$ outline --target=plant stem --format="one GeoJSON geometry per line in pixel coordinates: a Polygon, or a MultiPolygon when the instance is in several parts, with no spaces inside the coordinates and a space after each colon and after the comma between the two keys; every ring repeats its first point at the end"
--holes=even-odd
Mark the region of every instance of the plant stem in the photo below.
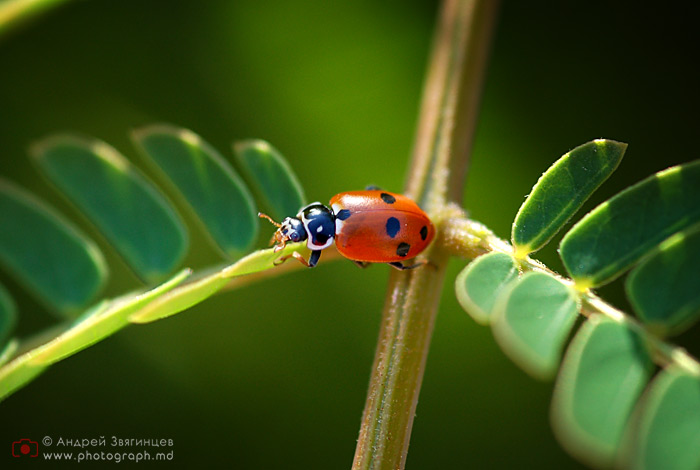
{"type": "MultiPolygon", "coordinates": [[[[421,203],[439,229],[449,202],[460,199],[472,145],[489,44],[498,2],[485,0],[444,0],[431,55],[413,156],[405,192],[421,203]]],[[[390,277],[376,353],[353,465],[354,469],[404,469],[411,430],[442,286],[448,254],[437,242],[429,253],[431,265],[406,272],[394,272],[390,277]]]]}

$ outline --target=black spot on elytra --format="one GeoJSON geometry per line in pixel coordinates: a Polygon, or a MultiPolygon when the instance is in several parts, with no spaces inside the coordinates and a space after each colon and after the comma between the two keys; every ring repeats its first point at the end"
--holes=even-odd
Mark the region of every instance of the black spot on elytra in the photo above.
{"type": "Polygon", "coordinates": [[[380,194],[380,196],[383,201],[388,204],[394,204],[396,201],[395,197],[390,194],[384,192],[380,194]]]}
{"type": "Polygon", "coordinates": [[[427,226],[423,226],[420,230],[420,235],[422,240],[425,241],[427,237],[428,233],[428,229],[427,226]]]}
{"type": "Polygon", "coordinates": [[[398,256],[403,257],[407,256],[408,253],[410,249],[410,245],[404,242],[403,242],[398,245],[397,250],[396,252],[398,256]]]}
{"type": "Polygon", "coordinates": [[[386,231],[389,236],[389,237],[393,238],[397,235],[401,228],[400,223],[398,219],[394,217],[391,217],[387,219],[386,226],[386,231]]]}
{"type": "Polygon", "coordinates": [[[350,217],[351,214],[349,210],[345,209],[341,209],[335,216],[336,218],[342,221],[345,220],[350,217]]]}

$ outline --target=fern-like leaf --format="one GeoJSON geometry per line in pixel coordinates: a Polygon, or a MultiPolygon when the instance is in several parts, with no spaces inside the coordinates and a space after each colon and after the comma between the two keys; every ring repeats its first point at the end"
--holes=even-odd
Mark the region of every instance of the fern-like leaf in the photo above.
{"type": "Polygon", "coordinates": [[[616,463],[637,468],[659,468],[659,461],[669,468],[690,469],[698,467],[697,438],[700,428],[700,365],[682,350],[659,340],[658,335],[679,332],[696,322],[700,316],[700,225],[700,160],[664,170],[619,193],[590,212],[563,237],[560,250],[563,261],[573,279],[563,279],[526,255],[542,247],[618,164],[626,145],[602,140],[581,146],[563,157],[545,172],[520,210],[513,227],[513,253],[495,252],[477,259],[459,274],[455,290],[462,306],[480,323],[491,323],[496,339],[509,357],[534,376],[547,379],[559,370],[552,406],[552,420],[556,436],[570,453],[592,466],[608,467],[616,463]],[[618,276],[638,262],[625,284],[631,301],[643,324],[606,304],[589,290],[618,276]],[[559,368],[559,356],[578,312],[587,317],[566,350],[564,360],[559,368]],[[609,146],[602,156],[612,153],[612,158],[590,159],[588,154],[599,145],[609,146]],[[667,455],[661,443],[678,447],[678,457],[667,455]],[[664,369],[660,376],[652,381],[654,363],[664,369]]]}
{"type": "MultiPolygon", "coordinates": [[[[79,317],[21,342],[10,338],[15,321],[15,307],[10,297],[0,285],[0,366],[0,401],[35,378],[50,365],[82,350],[133,323],[145,323],[171,316],[207,299],[236,278],[271,269],[278,258],[306,248],[303,244],[289,244],[280,253],[269,249],[255,252],[229,265],[213,267],[194,274],[187,267],[166,281],[145,289],[136,286],[134,291],[113,299],[104,299],[85,309],[104,283],[107,273],[103,256],[95,245],[66,218],[32,195],[3,179],[0,183],[0,218],[13,221],[0,233],[0,261],[38,297],[53,309],[74,314],[84,309],[79,317]]],[[[64,134],[50,137],[33,146],[32,153],[39,168],[48,178],[93,224],[140,277],[152,283],[180,265],[187,249],[188,233],[176,210],[162,192],[128,160],[104,142],[64,134]]],[[[179,199],[185,201],[222,253],[231,257],[247,251],[257,237],[258,223],[255,207],[247,187],[222,155],[191,131],[164,125],[152,125],[135,132],[133,136],[137,145],[166,178],[179,199]]],[[[261,171],[248,172],[261,192],[277,190],[270,185],[299,188],[294,197],[303,194],[296,177],[278,152],[273,156],[254,152],[245,156],[250,167],[265,168],[273,160],[274,178],[261,171]]]]}

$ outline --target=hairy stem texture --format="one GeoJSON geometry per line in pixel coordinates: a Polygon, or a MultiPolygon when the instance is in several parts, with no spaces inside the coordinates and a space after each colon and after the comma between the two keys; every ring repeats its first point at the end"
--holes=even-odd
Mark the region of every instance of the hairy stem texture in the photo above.
{"type": "MultiPolygon", "coordinates": [[[[449,201],[461,198],[474,132],[488,49],[498,2],[485,0],[445,0],[439,18],[428,70],[413,156],[406,186],[406,193],[421,203],[439,229],[449,201]]],[[[404,469],[411,431],[448,257],[448,253],[436,245],[429,254],[431,264],[416,270],[392,273],[389,282],[378,343],[353,466],[354,469],[404,469]]]]}

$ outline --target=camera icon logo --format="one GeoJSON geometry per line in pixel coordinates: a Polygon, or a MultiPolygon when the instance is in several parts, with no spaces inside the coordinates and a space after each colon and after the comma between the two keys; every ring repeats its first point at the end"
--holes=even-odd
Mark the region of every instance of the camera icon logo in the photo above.
{"type": "Polygon", "coordinates": [[[38,457],[38,443],[29,439],[21,439],[12,443],[12,453],[13,457],[23,457],[27,456],[32,457],[38,457]]]}

